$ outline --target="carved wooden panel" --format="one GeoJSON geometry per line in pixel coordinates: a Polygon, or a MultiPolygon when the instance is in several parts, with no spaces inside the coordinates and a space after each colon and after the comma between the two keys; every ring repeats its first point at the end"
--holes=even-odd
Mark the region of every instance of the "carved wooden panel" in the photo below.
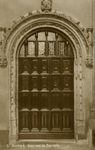
{"type": "Polygon", "coordinates": [[[29,112],[21,112],[20,114],[21,118],[20,116],[21,119],[20,122],[20,128],[21,132],[25,133],[29,132],[29,112]]]}
{"type": "Polygon", "coordinates": [[[52,59],[51,62],[52,67],[51,70],[52,68],[51,72],[55,74],[56,73],[60,73],[61,66],[60,68],[61,65],[60,60],[61,59],[52,59]]]}
{"type": "Polygon", "coordinates": [[[48,66],[49,68],[48,63],[48,59],[42,59],[41,62],[41,73],[48,73],[48,66]]]}
{"type": "Polygon", "coordinates": [[[73,74],[73,59],[62,59],[63,63],[62,61],[62,73],[66,73],[67,74],[68,73],[73,74]]]}
{"type": "Polygon", "coordinates": [[[30,76],[28,75],[21,75],[20,78],[20,90],[23,91],[27,90],[28,92],[30,89],[30,85],[29,84],[30,80],[30,76]]]}
{"type": "Polygon", "coordinates": [[[49,93],[47,92],[43,92],[45,93],[41,92],[40,99],[40,109],[47,109],[45,110],[50,109],[50,104],[49,101],[50,103],[49,97],[49,93]]]}
{"type": "Polygon", "coordinates": [[[39,63],[37,59],[32,59],[32,62],[31,66],[32,70],[32,74],[37,74],[38,72],[38,68],[39,70],[38,66],[38,62],[39,63]]]}
{"type": "Polygon", "coordinates": [[[54,91],[59,91],[60,89],[60,84],[61,86],[60,79],[61,77],[58,75],[54,75],[52,76],[51,77],[52,89],[54,91]]]}
{"type": "Polygon", "coordinates": [[[73,117],[74,119],[73,112],[64,111],[62,117],[63,115],[63,130],[61,131],[66,132],[72,132],[74,128],[72,125],[73,125],[73,119],[74,121],[73,117]]]}
{"type": "Polygon", "coordinates": [[[36,76],[32,76],[32,84],[31,82],[32,86],[32,91],[35,90],[33,91],[38,91],[39,89],[39,79],[38,78],[40,77],[36,76]]]}
{"type": "Polygon", "coordinates": [[[73,93],[62,93],[62,98],[61,107],[63,110],[66,109],[72,109],[73,111],[74,106],[73,93]]]}
{"type": "Polygon", "coordinates": [[[19,105],[20,103],[19,108],[20,110],[24,109],[28,109],[29,111],[30,108],[29,103],[30,105],[29,101],[30,103],[30,94],[26,92],[27,93],[23,92],[25,93],[20,93],[20,100],[19,105]]]}
{"type": "Polygon", "coordinates": [[[28,72],[29,68],[28,69],[29,64],[28,60],[23,60],[23,72],[28,72]]]}
{"type": "Polygon", "coordinates": [[[51,132],[61,132],[60,123],[60,111],[52,111],[52,125],[51,132]]]}
{"type": "Polygon", "coordinates": [[[44,91],[49,89],[48,86],[48,82],[49,84],[48,80],[48,76],[41,76],[41,90],[44,91]]]}
{"type": "Polygon", "coordinates": [[[64,74],[65,72],[68,73],[70,72],[70,60],[63,60],[63,68],[64,74]]]}
{"type": "Polygon", "coordinates": [[[67,76],[63,76],[63,82],[62,86],[63,90],[72,90],[73,92],[73,77],[68,75],[67,76]]]}
{"type": "Polygon", "coordinates": [[[31,112],[31,119],[30,117],[31,121],[31,132],[39,132],[39,112],[34,110],[34,111],[31,112]]]}
{"type": "Polygon", "coordinates": [[[51,92],[51,101],[52,109],[58,108],[59,110],[60,106],[60,92],[56,93],[57,92],[53,92],[52,94],[51,92]]]}
{"type": "Polygon", "coordinates": [[[29,38],[28,37],[27,43],[25,46],[25,54],[19,57],[19,133],[20,137],[26,137],[31,139],[31,137],[36,139],[42,138],[40,139],[47,138],[51,138],[56,136],[57,138],[62,137],[65,133],[69,138],[69,134],[73,134],[74,128],[74,90],[73,92],[74,86],[73,76],[74,72],[73,65],[74,65],[73,58],[73,54],[72,49],[68,41],[66,41],[63,37],[56,33],[45,31],[47,32],[42,32],[36,33],[29,38]],[[27,52],[28,49],[28,54],[27,52]]]}
{"type": "Polygon", "coordinates": [[[48,111],[42,111],[41,114],[41,132],[49,132],[49,115],[48,111]]]}
{"type": "Polygon", "coordinates": [[[39,93],[37,92],[33,93],[32,91],[31,96],[31,110],[34,109],[39,109],[39,93]]]}

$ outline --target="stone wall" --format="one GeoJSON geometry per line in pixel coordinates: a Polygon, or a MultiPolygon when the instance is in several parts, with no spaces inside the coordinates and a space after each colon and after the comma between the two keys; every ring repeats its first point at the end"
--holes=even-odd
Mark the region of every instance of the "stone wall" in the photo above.
{"type": "MultiPolygon", "coordinates": [[[[30,0],[12,0],[0,0],[0,26],[3,27],[9,27],[12,21],[26,13],[30,11],[35,10],[41,9],[41,0],[34,0],[36,1],[30,0]]],[[[62,0],[53,0],[53,4],[52,9],[55,10],[63,11],[65,13],[77,19],[82,23],[84,27],[92,27],[92,11],[93,3],[92,5],[93,0],[62,0]]]]}

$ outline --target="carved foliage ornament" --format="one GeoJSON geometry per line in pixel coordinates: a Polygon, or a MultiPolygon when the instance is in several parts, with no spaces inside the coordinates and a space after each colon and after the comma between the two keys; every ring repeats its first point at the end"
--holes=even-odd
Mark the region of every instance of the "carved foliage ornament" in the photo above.
{"type": "Polygon", "coordinates": [[[7,65],[7,56],[6,58],[5,54],[3,50],[3,45],[1,41],[0,43],[0,67],[6,67],[7,65]]]}
{"type": "Polygon", "coordinates": [[[44,11],[51,11],[52,7],[52,0],[42,0],[41,3],[41,10],[44,11]]]}

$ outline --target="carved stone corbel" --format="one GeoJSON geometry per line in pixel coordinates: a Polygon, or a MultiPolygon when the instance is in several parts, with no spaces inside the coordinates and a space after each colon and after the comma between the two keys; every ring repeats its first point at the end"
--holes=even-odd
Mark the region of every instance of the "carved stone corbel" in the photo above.
{"type": "Polygon", "coordinates": [[[85,62],[87,67],[92,68],[93,66],[93,60],[92,56],[87,56],[86,61],[85,62]]]}
{"type": "Polygon", "coordinates": [[[7,60],[6,56],[2,56],[2,58],[0,55],[0,67],[6,67],[7,65],[7,60]]]}

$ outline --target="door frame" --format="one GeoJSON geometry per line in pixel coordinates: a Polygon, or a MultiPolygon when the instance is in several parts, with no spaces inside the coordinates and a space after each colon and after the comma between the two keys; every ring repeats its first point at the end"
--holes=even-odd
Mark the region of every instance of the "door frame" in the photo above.
{"type": "Polygon", "coordinates": [[[42,13],[34,12],[36,13],[31,15],[29,14],[27,15],[22,19],[16,22],[9,31],[9,32],[6,39],[5,44],[6,53],[8,54],[8,58],[9,64],[8,62],[9,74],[9,144],[14,144],[17,142],[18,138],[18,56],[21,45],[27,37],[29,37],[33,31],[42,28],[51,28],[51,27],[55,30],[57,30],[65,34],[72,44],[73,48],[74,56],[74,123],[75,135],[75,139],[78,139],[78,135],[80,134],[85,135],[85,117],[84,96],[84,91],[83,93],[84,83],[83,78],[84,74],[83,70],[85,69],[85,64],[84,62],[88,54],[89,46],[87,41],[82,31],[81,27],[78,26],[75,21],[71,19],[67,16],[56,13],[42,13]]]}

